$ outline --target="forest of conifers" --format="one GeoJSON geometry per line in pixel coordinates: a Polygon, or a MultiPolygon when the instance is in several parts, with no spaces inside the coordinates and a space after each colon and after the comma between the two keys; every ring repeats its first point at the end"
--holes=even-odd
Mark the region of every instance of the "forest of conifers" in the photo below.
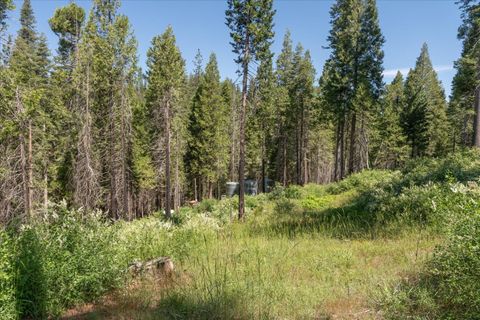
{"type": "Polygon", "coordinates": [[[44,35],[38,33],[30,0],[22,1],[19,33],[9,33],[7,18],[14,3],[10,0],[0,1],[0,221],[27,220],[53,203],[65,201],[69,207],[101,210],[114,219],[131,219],[164,210],[167,215],[188,201],[222,197],[227,181],[240,181],[240,202],[245,178],[256,180],[262,192],[268,178],[280,185],[332,182],[368,168],[396,169],[411,158],[443,156],[462,148],[480,145],[479,102],[479,73],[480,7],[475,0],[458,0],[463,22],[457,34],[464,48],[455,65],[457,71],[449,101],[430,61],[427,43],[420,48],[415,67],[403,76],[400,72],[389,85],[383,79],[384,42],[375,0],[337,0],[331,8],[331,30],[328,37],[329,57],[322,70],[314,70],[309,50],[285,33],[281,52],[276,57],[271,50],[275,13],[271,0],[228,1],[225,27],[230,29],[232,43],[225,43],[225,50],[234,50],[239,68],[239,79],[221,79],[215,53],[196,53],[194,73],[187,74],[184,60],[175,40],[174,30],[170,27],[152,40],[148,54],[146,71],[138,67],[137,43],[127,16],[118,13],[120,0],[93,0],[91,12],[87,12],[73,2],[56,10],[48,23],[58,38],[58,50],[50,52],[44,35]]]}

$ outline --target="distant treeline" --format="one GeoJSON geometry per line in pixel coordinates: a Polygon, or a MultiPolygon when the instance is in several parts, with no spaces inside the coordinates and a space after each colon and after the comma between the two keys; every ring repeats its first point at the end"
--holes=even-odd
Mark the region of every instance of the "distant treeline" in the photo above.
{"type": "Polygon", "coordinates": [[[69,206],[88,210],[101,209],[111,218],[131,219],[161,210],[175,210],[188,200],[219,197],[225,193],[225,182],[257,179],[261,192],[268,178],[281,185],[331,182],[367,168],[397,168],[411,157],[440,156],[459,148],[480,145],[480,132],[476,115],[480,106],[478,88],[480,9],[476,1],[459,1],[463,22],[458,32],[464,47],[461,58],[457,61],[451,101],[447,103],[444,91],[430,60],[427,45],[423,46],[415,67],[405,77],[398,73],[393,82],[386,86],[383,80],[383,38],[375,0],[336,0],[331,9],[331,29],[328,39],[330,53],[318,82],[309,51],[300,44],[293,45],[290,33],[286,32],[280,54],[275,57],[271,52],[275,11],[270,0],[228,0],[226,18],[243,81],[221,80],[214,52],[205,61],[199,51],[196,56],[194,72],[189,75],[171,27],[153,39],[147,55],[147,69],[144,73],[138,66],[137,43],[127,16],[118,13],[120,0],[94,0],[89,14],[73,2],[57,10],[48,23],[60,40],[54,56],[49,52],[45,36],[36,31],[36,23],[30,0],[23,1],[20,18],[21,26],[15,38],[7,32],[8,13],[13,7],[12,0],[0,0],[0,221],[6,222],[14,218],[25,220],[48,208],[49,203],[65,200],[69,206]]]}

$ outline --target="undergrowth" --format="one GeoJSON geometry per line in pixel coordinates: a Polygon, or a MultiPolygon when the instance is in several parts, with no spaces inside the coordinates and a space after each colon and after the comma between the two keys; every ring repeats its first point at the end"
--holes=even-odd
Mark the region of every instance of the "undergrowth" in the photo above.
{"type": "MultiPolygon", "coordinates": [[[[146,294],[145,303],[127,318],[149,319],[245,319],[355,317],[356,313],[369,317],[433,319],[477,319],[480,287],[479,240],[480,236],[479,199],[480,155],[474,150],[440,159],[419,159],[409,163],[403,171],[368,170],[332,184],[280,187],[270,193],[246,198],[247,218],[243,223],[236,222],[237,198],[204,201],[194,208],[181,208],[169,222],[158,214],[131,222],[109,222],[99,213],[88,213],[67,209],[65,204],[53,205],[48,213],[29,225],[0,231],[0,319],[7,319],[59,317],[65,309],[79,304],[96,301],[107,293],[124,288],[129,281],[127,266],[138,259],[142,261],[161,256],[171,256],[178,268],[167,289],[161,289],[159,294],[146,294]],[[446,241],[432,252],[432,248],[442,239],[446,241]]],[[[125,305],[136,305],[131,300],[125,305]]],[[[111,320],[119,317],[111,314],[111,320]]]]}

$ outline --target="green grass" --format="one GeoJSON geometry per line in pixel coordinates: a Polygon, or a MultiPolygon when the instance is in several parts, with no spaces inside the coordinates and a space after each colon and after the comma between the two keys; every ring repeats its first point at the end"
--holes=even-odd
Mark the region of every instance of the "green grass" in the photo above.
{"type": "Polygon", "coordinates": [[[182,208],[170,222],[158,214],[131,222],[108,222],[100,216],[68,209],[62,204],[55,206],[39,222],[0,232],[0,319],[44,319],[62,316],[67,319],[478,319],[480,299],[480,243],[480,154],[476,151],[468,151],[441,159],[417,159],[400,172],[369,170],[330,185],[278,188],[271,193],[246,198],[246,221],[236,222],[238,199],[208,200],[193,208],[182,208]],[[126,271],[129,264],[136,260],[147,260],[159,256],[170,256],[177,267],[172,276],[152,275],[132,279],[126,271]]]}
{"type": "MultiPolygon", "coordinates": [[[[378,315],[373,305],[373,298],[378,289],[400,279],[409,272],[418,271],[430,255],[439,238],[427,232],[408,232],[394,238],[382,237],[372,238],[370,234],[351,232],[359,227],[361,219],[357,217],[350,222],[319,219],[323,215],[330,215],[336,211],[344,213],[358,195],[360,186],[331,191],[331,187],[309,185],[303,189],[287,191],[282,195],[271,195],[250,199],[250,212],[246,223],[228,223],[218,228],[212,227],[208,215],[187,227],[170,227],[152,218],[125,224],[124,234],[130,253],[135,252],[138,259],[145,259],[159,255],[172,255],[176,263],[176,273],[166,286],[162,280],[160,286],[155,285],[157,280],[146,278],[136,288],[129,287],[116,293],[112,303],[109,297],[78,318],[93,319],[231,319],[326,319],[330,317],[375,319],[378,315]],[[159,230],[170,229],[168,238],[159,230]]],[[[216,208],[235,204],[211,204],[210,211],[216,208]]]]}

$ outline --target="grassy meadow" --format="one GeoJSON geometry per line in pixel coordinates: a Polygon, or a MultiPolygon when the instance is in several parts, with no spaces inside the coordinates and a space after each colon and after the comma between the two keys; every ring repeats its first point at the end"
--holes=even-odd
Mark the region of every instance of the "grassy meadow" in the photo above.
{"type": "Polygon", "coordinates": [[[68,210],[60,204],[38,224],[12,232],[6,229],[1,235],[7,250],[1,250],[0,295],[2,319],[35,318],[92,319],[479,319],[479,272],[480,189],[477,184],[480,173],[480,159],[474,151],[442,159],[418,161],[401,172],[368,170],[332,185],[278,188],[271,193],[247,198],[247,219],[242,222],[235,221],[236,199],[207,200],[192,208],[182,208],[171,222],[158,215],[130,222],[112,222],[68,210]],[[136,260],[143,261],[160,256],[171,256],[176,266],[172,275],[147,274],[133,278],[126,271],[129,264],[136,260]]]}

